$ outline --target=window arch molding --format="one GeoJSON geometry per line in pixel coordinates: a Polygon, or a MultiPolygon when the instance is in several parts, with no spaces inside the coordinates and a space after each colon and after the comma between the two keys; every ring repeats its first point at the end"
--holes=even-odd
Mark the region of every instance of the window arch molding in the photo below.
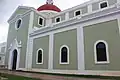
{"type": "Polygon", "coordinates": [[[16,20],[15,25],[15,29],[18,30],[22,25],[22,21],[23,23],[22,18],[20,18],[16,20]],[[17,22],[20,21],[20,23],[17,22]]]}
{"type": "Polygon", "coordinates": [[[94,45],[94,56],[95,64],[103,64],[110,63],[109,58],[108,43],[104,40],[99,40],[95,42],[94,45]],[[105,61],[97,61],[97,52],[96,47],[98,43],[100,43],[101,42],[105,44],[106,54],[106,56],[107,60],[105,61]]]}
{"type": "Polygon", "coordinates": [[[45,23],[45,19],[44,18],[40,16],[38,17],[38,24],[39,26],[44,26],[45,23]],[[41,20],[42,20],[42,21],[41,20]],[[40,22],[41,21],[41,22],[40,22]]]}
{"type": "Polygon", "coordinates": [[[37,50],[36,59],[36,64],[43,64],[43,50],[44,49],[40,48],[37,50]],[[41,58],[42,58],[40,63],[39,61],[38,63],[39,58],[38,60],[39,52],[40,50],[42,55],[41,58]]]}
{"type": "Polygon", "coordinates": [[[60,51],[59,55],[60,53],[59,60],[59,64],[69,64],[69,47],[66,45],[62,45],[60,48],[60,51]],[[61,57],[62,53],[62,50],[64,47],[67,48],[67,62],[62,62],[61,58],[62,56],[61,57]]]}

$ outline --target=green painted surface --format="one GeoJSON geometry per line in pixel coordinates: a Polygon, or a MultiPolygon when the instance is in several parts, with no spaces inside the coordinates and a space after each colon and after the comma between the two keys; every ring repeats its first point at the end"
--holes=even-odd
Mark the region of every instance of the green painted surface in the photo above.
{"type": "Polygon", "coordinates": [[[46,36],[42,37],[34,39],[33,44],[33,48],[32,61],[32,68],[46,69],[48,68],[48,61],[49,47],[49,36],[46,36]],[[40,48],[44,49],[43,50],[43,64],[36,64],[36,60],[37,50],[40,48]]]}
{"type": "Polygon", "coordinates": [[[16,17],[18,14],[22,14],[28,11],[30,9],[20,8],[16,10],[14,14],[13,12],[12,18],[16,17]]]}
{"type": "Polygon", "coordinates": [[[120,58],[120,38],[118,26],[117,20],[114,20],[110,21],[101,23],[88,26],[85,26],[84,29],[84,41],[85,57],[85,69],[88,70],[120,70],[120,63],[118,62],[120,58]],[[108,44],[108,50],[109,54],[110,62],[109,64],[95,64],[94,57],[94,43],[99,40],[105,40],[108,44]]]}
{"type": "Polygon", "coordinates": [[[83,6],[85,7],[78,8],[69,12],[69,18],[73,18],[74,16],[74,12],[77,10],[81,10],[82,14],[88,13],[88,7],[87,6],[83,6]]]}
{"type": "Polygon", "coordinates": [[[78,65],[76,64],[78,64],[77,59],[77,31],[75,28],[74,30],[64,31],[66,32],[56,33],[54,36],[54,46],[53,61],[53,68],[56,69],[71,70],[77,70],[78,69],[78,65]],[[69,58],[70,58],[69,64],[59,64],[60,48],[62,45],[67,45],[69,48],[69,56],[70,54],[69,58]]]}
{"type": "MultiPolygon", "coordinates": [[[[99,10],[99,3],[103,1],[99,1],[92,4],[92,11],[99,10]]],[[[113,5],[118,2],[117,1],[117,0],[107,0],[108,2],[109,6],[113,5]]],[[[106,1],[106,0],[102,0],[105,1],[106,1]]]]}
{"type": "Polygon", "coordinates": [[[23,43],[21,44],[22,46],[20,53],[20,63],[19,64],[20,68],[25,68],[25,64],[26,54],[27,42],[28,34],[28,30],[29,24],[30,14],[29,14],[27,15],[26,16],[22,18],[22,23],[21,27],[17,30],[15,28],[15,22],[11,23],[9,26],[8,36],[7,41],[7,47],[6,58],[5,63],[8,64],[9,55],[9,51],[8,48],[9,48],[11,43],[12,43],[15,38],[17,38],[18,43],[20,41],[23,43]]]}
{"type": "MultiPolygon", "coordinates": [[[[34,13],[34,24],[33,28],[34,26],[39,28],[43,26],[38,25],[38,19],[40,16],[41,15],[39,15],[36,13],[34,13]]],[[[45,20],[46,22],[46,20],[43,16],[44,19],[44,27],[46,23],[45,20]]],[[[42,17],[42,16],[41,16],[41,17],[42,17]]]]}

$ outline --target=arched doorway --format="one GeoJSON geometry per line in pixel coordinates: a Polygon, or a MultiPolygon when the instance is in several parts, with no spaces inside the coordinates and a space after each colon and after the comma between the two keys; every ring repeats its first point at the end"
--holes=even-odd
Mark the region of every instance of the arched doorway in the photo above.
{"type": "Polygon", "coordinates": [[[17,60],[17,55],[18,53],[16,49],[15,49],[12,54],[13,54],[13,61],[12,66],[12,70],[16,70],[17,60]]]}

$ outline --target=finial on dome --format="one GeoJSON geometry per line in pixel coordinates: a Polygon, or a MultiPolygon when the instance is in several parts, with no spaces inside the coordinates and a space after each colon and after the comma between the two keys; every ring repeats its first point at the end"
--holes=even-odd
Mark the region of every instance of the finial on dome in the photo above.
{"type": "Polygon", "coordinates": [[[47,0],[46,3],[47,4],[53,4],[53,0],[47,0]]]}

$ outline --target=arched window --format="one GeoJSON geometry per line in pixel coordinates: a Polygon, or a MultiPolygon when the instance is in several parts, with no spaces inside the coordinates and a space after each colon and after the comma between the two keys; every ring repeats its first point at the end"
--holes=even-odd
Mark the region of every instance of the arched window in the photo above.
{"type": "Polygon", "coordinates": [[[18,30],[21,26],[22,23],[22,19],[21,18],[17,20],[16,23],[16,29],[18,30]]]}
{"type": "Polygon", "coordinates": [[[43,64],[43,48],[42,50],[41,48],[37,50],[37,58],[36,56],[37,60],[37,64],[43,64]]]}
{"type": "Polygon", "coordinates": [[[44,26],[44,18],[43,18],[39,16],[38,19],[38,25],[43,26],[44,26]]]}
{"type": "Polygon", "coordinates": [[[108,57],[109,59],[108,54],[108,45],[106,41],[100,40],[96,42],[94,46],[95,54],[95,62],[98,63],[109,63],[109,61],[108,57]]]}
{"type": "Polygon", "coordinates": [[[68,46],[64,45],[62,47],[61,45],[60,52],[60,64],[69,64],[69,50],[68,46]]]}

